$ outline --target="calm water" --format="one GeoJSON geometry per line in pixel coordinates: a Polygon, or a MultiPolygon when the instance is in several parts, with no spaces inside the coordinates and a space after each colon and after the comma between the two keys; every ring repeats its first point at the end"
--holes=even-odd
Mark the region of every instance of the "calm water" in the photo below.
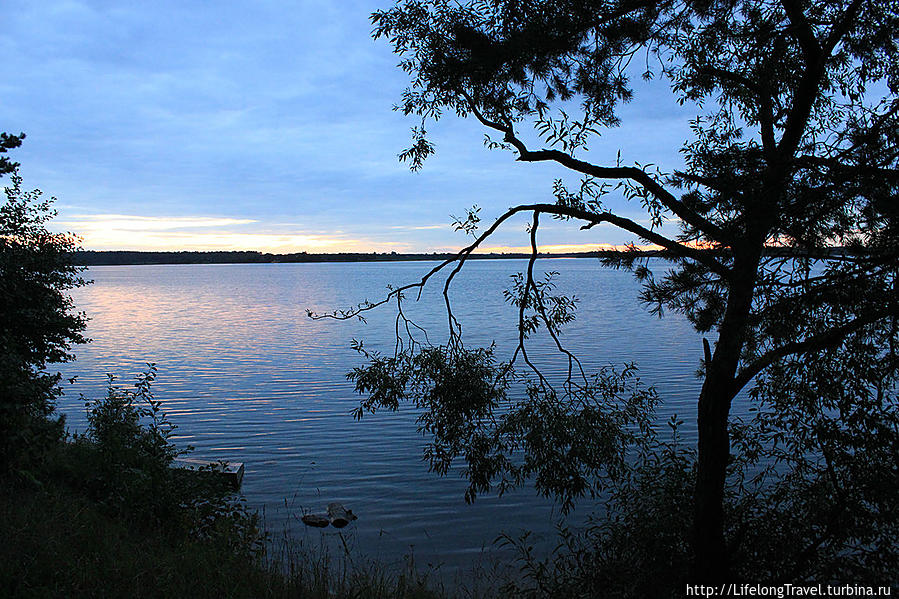
{"type": "MultiPolygon", "coordinates": [[[[72,430],[84,429],[84,408],[77,394],[102,395],[106,373],[114,373],[125,384],[148,362],[156,362],[160,374],[153,390],[178,428],[177,443],[195,445],[194,457],[246,462],[243,490],[250,504],[264,509],[267,524],[276,531],[288,525],[306,540],[336,542],[334,529],[306,529],[295,521],[304,511],[321,512],[330,501],[341,501],[361,518],[343,533],[349,543],[373,557],[394,562],[412,550],[418,563],[442,564],[444,571],[466,564],[501,533],[532,529],[549,537],[558,512],[528,489],[501,497],[484,497],[467,506],[462,499],[465,483],[452,473],[444,479],[429,474],[420,456],[422,444],[411,410],[373,415],[356,423],[349,414],[359,401],[344,374],[362,361],[350,348],[352,338],[364,339],[367,347],[393,351],[393,311],[389,305],[369,314],[368,322],[313,321],[304,316],[307,308],[324,311],[382,297],[387,285],[416,281],[433,262],[387,263],[137,266],[92,268],[88,274],[95,284],[75,292],[76,305],[91,317],[88,333],[94,342],[77,350],[78,360],[64,369],[80,378],[59,402],[72,430]]],[[[701,341],[685,321],[674,314],[658,320],[634,302],[639,287],[627,273],[603,269],[596,260],[540,260],[538,267],[559,272],[559,288],[580,298],[578,320],[562,338],[589,366],[636,361],[645,381],[655,385],[664,399],[663,419],[675,412],[694,428],[701,341]]],[[[517,312],[501,299],[510,274],[525,269],[524,261],[476,261],[468,264],[455,283],[453,298],[469,346],[496,340],[502,357],[515,344],[517,312]]],[[[409,312],[429,327],[432,341],[442,340],[446,327],[437,282],[409,312]]],[[[560,367],[547,343],[536,342],[531,352],[551,369],[560,367]]]]}

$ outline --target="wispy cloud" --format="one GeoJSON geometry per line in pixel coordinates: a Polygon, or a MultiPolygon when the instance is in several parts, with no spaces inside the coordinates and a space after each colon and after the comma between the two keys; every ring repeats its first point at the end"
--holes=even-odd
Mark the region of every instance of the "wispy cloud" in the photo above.
{"type": "Polygon", "coordinates": [[[257,220],[210,217],[152,217],[110,214],[97,214],[95,215],[75,215],[63,221],[59,221],[57,225],[70,228],[83,233],[108,230],[133,231],[159,231],[202,228],[217,228],[255,223],[257,220]]]}
{"type": "Polygon", "coordinates": [[[203,251],[226,250],[256,250],[266,252],[286,253],[303,251],[324,252],[411,251],[408,243],[392,241],[381,241],[350,235],[341,231],[327,232],[314,232],[298,230],[284,230],[283,225],[271,225],[279,231],[258,231],[255,226],[249,232],[242,226],[259,224],[255,219],[245,219],[201,216],[181,217],[148,217],[112,214],[78,215],[56,223],[56,226],[73,230],[81,237],[83,248],[98,250],[157,250],[164,251],[187,250],[203,251]]]}

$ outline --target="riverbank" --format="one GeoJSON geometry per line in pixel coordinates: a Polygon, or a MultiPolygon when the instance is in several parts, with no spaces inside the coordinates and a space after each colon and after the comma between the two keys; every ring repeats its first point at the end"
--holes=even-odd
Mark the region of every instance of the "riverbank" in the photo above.
{"type": "Polygon", "coordinates": [[[226,497],[207,485],[196,485],[174,475],[154,498],[139,491],[153,475],[135,468],[121,472],[115,485],[99,476],[88,476],[83,469],[101,456],[91,454],[99,450],[83,443],[62,443],[51,451],[40,469],[0,488],[0,585],[5,597],[121,597],[272,598],[291,597],[328,598],[355,597],[421,599],[441,599],[450,595],[413,569],[397,572],[363,561],[352,565],[320,555],[297,544],[279,546],[279,559],[273,559],[264,532],[255,527],[256,519],[235,496],[226,497]]]}
{"type": "Polygon", "coordinates": [[[415,599],[441,599],[448,595],[411,567],[398,573],[361,559],[352,564],[309,549],[287,537],[273,544],[256,511],[249,508],[228,479],[208,469],[191,470],[172,466],[185,452],[171,441],[175,428],[150,390],[156,369],[150,365],[131,388],[119,386],[110,380],[105,397],[85,402],[88,425],[84,434],[67,435],[63,418],[36,416],[28,427],[28,442],[17,449],[0,481],[0,588],[4,597],[121,597],[270,598],[293,597],[326,598],[357,597],[415,599]]]}

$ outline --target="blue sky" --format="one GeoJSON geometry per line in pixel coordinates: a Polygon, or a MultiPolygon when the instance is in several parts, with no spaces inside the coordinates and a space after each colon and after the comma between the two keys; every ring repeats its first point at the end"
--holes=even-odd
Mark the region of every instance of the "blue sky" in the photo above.
{"type": "MultiPolygon", "coordinates": [[[[88,249],[250,249],[279,252],[397,251],[423,252],[451,250],[465,245],[468,239],[452,230],[450,217],[477,203],[485,221],[520,203],[551,200],[552,181],[567,174],[557,165],[515,163],[511,154],[482,147],[484,131],[477,123],[448,117],[431,129],[438,153],[414,174],[395,157],[408,143],[413,120],[391,110],[407,83],[387,42],[371,40],[370,12],[391,6],[389,0],[202,2],[55,1],[0,3],[4,26],[0,35],[0,93],[4,131],[27,133],[26,143],[11,156],[20,163],[24,184],[57,197],[57,226],[81,234],[88,249]]],[[[624,162],[654,163],[669,170],[682,164],[677,150],[689,135],[688,113],[677,106],[664,86],[638,90],[637,100],[621,110],[623,126],[593,143],[585,159],[611,164],[620,148],[624,162]]],[[[604,225],[582,233],[577,226],[546,220],[539,241],[548,250],[586,249],[633,240],[631,236],[604,225]]],[[[524,218],[510,224],[486,244],[486,249],[505,250],[527,246],[524,218]]],[[[645,221],[639,207],[611,197],[606,203],[626,216],[645,221]]]]}

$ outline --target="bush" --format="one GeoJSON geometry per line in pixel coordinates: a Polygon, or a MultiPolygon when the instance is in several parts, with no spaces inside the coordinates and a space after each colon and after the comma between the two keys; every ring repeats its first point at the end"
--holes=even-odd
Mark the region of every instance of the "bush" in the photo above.
{"type": "Polygon", "coordinates": [[[5,188],[6,201],[0,208],[0,476],[16,473],[27,478],[33,477],[32,468],[62,435],[64,428],[61,419],[52,419],[55,401],[60,392],[60,375],[47,370],[48,365],[72,360],[71,345],[87,342],[82,333],[86,325],[86,315],[75,311],[67,290],[87,284],[80,276],[81,269],[71,264],[71,254],[77,247],[77,239],[73,234],[49,232],[45,224],[56,215],[51,206],[53,199],[44,200],[40,190],[26,191],[18,174],[12,174],[12,185],[5,188]]]}
{"type": "Polygon", "coordinates": [[[188,537],[192,539],[218,539],[236,551],[252,555],[260,553],[263,541],[256,514],[249,511],[241,498],[233,494],[226,481],[210,472],[194,472],[170,467],[174,459],[192,448],[178,449],[170,439],[176,428],[153,395],[151,386],[156,377],[156,367],[149,363],[147,370],[138,375],[130,388],[116,384],[114,376],[108,375],[107,393],[103,398],[86,402],[88,425],[85,435],[77,435],[62,450],[62,459],[56,461],[53,476],[82,491],[112,514],[129,516],[138,527],[153,527],[176,537],[188,537]]]}
{"type": "Polygon", "coordinates": [[[436,598],[444,595],[427,589],[427,580],[412,569],[396,575],[377,564],[339,562],[290,538],[283,541],[280,558],[265,555],[265,535],[260,531],[257,514],[248,509],[241,497],[234,495],[220,476],[170,467],[173,459],[182,453],[170,440],[175,428],[151,392],[157,371],[151,363],[130,388],[121,386],[110,376],[105,397],[87,402],[88,426],[86,433],[55,445],[34,473],[33,484],[0,485],[0,588],[4,597],[160,597],[300,597],[436,598]]]}
{"type": "Polygon", "coordinates": [[[690,503],[695,475],[695,452],[682,444],[678,433],[679,421],[674,417],[668,423],[672,430],[671,440],[663,441],[654,438],[635,456],[627,474],[611,489],[602,513],[594,514],[583,529],[575,530],[560,526],[557,545],[548,558],[535,556],[528,533],[518,538],[504,537],[502,542],[516,551],[523,576],[520,580],[511,578],[502,589],[505,596],[523,597],[584,598],[594,597],[600,588],[604,597],[681,597],[689,576],[692,515],[690,503]]]}

